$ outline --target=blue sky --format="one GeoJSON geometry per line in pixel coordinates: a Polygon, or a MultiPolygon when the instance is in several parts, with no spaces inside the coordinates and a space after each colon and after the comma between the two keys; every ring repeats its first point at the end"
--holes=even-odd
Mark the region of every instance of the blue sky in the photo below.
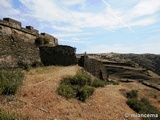
{"type": "Polygon", "coordinates": [[[59,39],[59,44],[68,45],[72,46],[77,48],[77,53],[85,53],[83,52],[92,53],[108,53],[112,52],[123,53],[151,53],[160,54],[160,0],[0,0],[0,19],[6,17],[10,17],[17,20],[21,21],[23,27],[30,25],[37,29],[41,32],[45,32],[53,35],[59,39]]]}

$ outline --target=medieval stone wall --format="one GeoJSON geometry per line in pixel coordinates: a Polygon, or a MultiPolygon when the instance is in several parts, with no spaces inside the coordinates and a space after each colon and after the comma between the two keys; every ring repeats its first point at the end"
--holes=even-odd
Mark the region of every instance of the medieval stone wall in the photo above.
{"type": "Polygon", "coordinates": [[[107,72],[106,68],[101,61],[95,60],[97,59],[89,58],[89,57],[85,55],[86,56],[81,56],[81,57],[78,62],[78,64],[83,67],[84,67],[84,69],[92,74],[98,78],[104,80],[104,81],[108,80],[107,72]]]}
{"type": "Polygon", "coordinates": [[[66,46],[58,45],[58,39],[53,36],[46,33],[43,33],[39,34],[37,29],[36,31],[32,26],[26,26],[26,28],[22,28],[20,22],[9,18],[5,18],[2,20],[0,20],[0,69],[5,68],[11,68],[22,67],[25,65],[31,65],[36,62],[41,62],[45,65],[64,65],[62,66],[72,65],[77,63],[76,61],[75,48],[68,46],[66,46]],[[34,41],[37,37],[41,37],[48,38],[50,41],[49,45],[45,46],[35,46],[34,41]]]}
{"type": "Polygon", "coordinates": [[[4,34],[15,35],[18,37],[19,37],[25,41],[28,42],[34,43],[35,39],[38,37],[46,37],[50,39],[50,43],[48,43],[52,46],[54,46],[58,45],[58,39],[51,35],[44,33],[39,34],[39,31],[35,29],[31,26],[26,26],[26,28],[24,28],[21,26],[21,22],[15,20],[10,18],[3,18],[3,20],[0,20],[0,34],[4,34]]]}
{"type": "Polygon", "coordinates": [[[35,35],[33,35],[26,32],[24,32],[28,30],[22,31],[18,30],[10,28],[11,27],[7,27],[3,26],[3,33],[2,34],[16,35],[18,37],[22,39],[26,42],[34,43],[34,40],[38,37],[35,35]]]}
{"type": "Polygon", "coordinates": [[[40,37],[46,38],[50,40],[49,44],[53,46],[59,45],[58,44],[58,39],[54,37],[53,36],[46,33],[41,33],[40,37]]]}
{"type": "Polygon", "coordinates": [[[41,46],[40,49],[40,54],[41,60],[44,65],[63,65],[61,66],[73,65],[77,63],[76,60],[75,50],[77,49],[74,48],[69,46],[59,45],[55,47],[53,47],[41,46]]]}
{"type": "Polygon", "coordinates": [[[24,40],[14,35],[1,35],[0,33],[0,68],[11,68],[20,67],[22,65],[32,65],[35,61],[39,61],[40,63],[39,49],[33,44],[28,42],[24,42],[24,40]]]}
{"type": "Polygon", "coordinates": [[[15,35],[20,38],[27,42],[29,42],[34,43],[34,39],[35,40],[38,35],[39,37],[39,31],[34,29],[33,27],[33,29],[29,29],[28,27],[25,28],[21,27],[21,23],[18,21],[14,20],[10,18],[5,18],[2,20],[0,20],[0,33],[3,34],[11,35],[15,35]]]}

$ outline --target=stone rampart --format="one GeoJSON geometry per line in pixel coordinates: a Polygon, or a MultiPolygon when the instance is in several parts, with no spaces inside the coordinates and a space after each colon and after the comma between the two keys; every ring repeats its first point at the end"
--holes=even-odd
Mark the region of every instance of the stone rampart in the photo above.
{"type": "Polygon", "coordinates": [[[83,56],[82,55],[78,62],[79,65],[83,67],[84,67],[85,70],[89,72],[93,75],[102,80],[107,81],[108,79],[106,67],[104,66],[102,62],[92,58],[90,58],[86,55],[83,56]]]}
{"type": "Polygon", "coordinates": [[[40,37],[42,37],[46,38],[50,40],[49,44],[53,46],[59,45],[58,44],[58,39],[53,36],[46,33],[41,33],[40,37]]]}
{"type": "Polygon", "coordinates": [[[58,45],[58,39],[53,36],[46,33],[43,33],[39,34],[38,30],[36,30],[31,26],[26,26],[26,28],[21,28],[21,23],[15,20],[9,18],[5,18],[2,20],[0,20],[0,69],[5,68],[13,68],[22,67],[25,65],[32,65],[37,62],[42,63],[45,65],[64,65],[62,66],[72,65],[77,63],[75,54],[76,48],[70,47],[71,46],[58,45]],[[49,39],[50,43],[46,46],[42,45],[38,46],[35,45],[35,39],[40,37],[44,37],[43,38],[49,39]]]}
{"type": "Polygon", "coordinates": [[[10,18],[3,18],[3,20],[0,20],[0,34],[16,35],[18,37],[22,38],[24,41],[34,43],[35,39],[38,37],[46,37],[50,39],[50,43],[48,43],[52,46],[54,46],[58,45],[58,39],[53,36],[46,33],[43,33],[39,34],[39,31],[35,29],[33,28],[35,27],[30,26],[26,26],[26,28],[24,28],[21,26],[21,22],[15,20],[10,18]]]}
{"type": "Polygon", "coordinates": [[[39,48],[38,48],[33,44],[29,42],[24,42],[24,40],[14,35],[0,35],[0,69],[5,68],[15,68],[20,67],[24,65],[31,65],[35,62],[39,61],[40,62],[41,60],[39,54],[39,48]]]}
{"type": "Polygon", "coordinates": [[[40,49],[40,54],[41,60],[43,64],[48,66],[49,65],[62,65],[64,66],[73,65],[77,63],[76,60],[75,50],[76,50],[75,48],[68,46],[60,45],[58,45],[54,47],[41,46],[40,49]]]}

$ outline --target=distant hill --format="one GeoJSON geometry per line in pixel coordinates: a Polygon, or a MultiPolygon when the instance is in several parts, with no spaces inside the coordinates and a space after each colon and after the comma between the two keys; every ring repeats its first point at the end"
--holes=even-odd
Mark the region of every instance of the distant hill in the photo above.
{"type": "Polygon", "coordinates": [[[113,54],[115,53],[111,54],[102,55],[102,58],[108,59],[121,61],[125,62],[129,62],[134,63],[142,67],[152,71],[158,74],[159,76],[160,74],[160,55],[150,54],[113,54]]]}
{"type": "MultiPolygon", "coordinates": [[[[153,84],[160,86],[160,63],[160,55],[150,54],[123,54],[113,53],[109,53],[107,54],[88,54],[89,57],[92,58],[96,59],[102,62],[105,66],[107,70],[107,73],[109,77],[109,79],[113,80],[124,81],[129,80],[144,81],[148,83],[153,84]]],[[[78,58],[81,55],[77,55],[78,58]]]]}

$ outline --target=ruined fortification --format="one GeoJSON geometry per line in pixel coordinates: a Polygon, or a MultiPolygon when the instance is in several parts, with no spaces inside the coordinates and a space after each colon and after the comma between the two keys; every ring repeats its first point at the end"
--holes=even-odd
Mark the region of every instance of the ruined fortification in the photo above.
{"type": "Polygon", "coordinates": [[[108,80],[108,76],[106,70],[107,72],[106,68],[102,62],[96,59],[92,58],[91,58],[85,54],[86,55],[81,56],[78,61],[79,66],[83,67],[85,70],[89,72],[93,75],[102,80],[107,81],[108,80]]]}
{"type": "MultiPolygon", "coordinates": [[[[42,63],[46,66],[51,65],[60,65],[65,66],[77,64],[76,53],[75,55],[76,49],[76,48],[70,46],[64,45],[58,45],[58,39],[53,36],[46,33],[43,33],[39,34],[39,31],[35,29],[31,26],[26,26],[26,28],[21,27],[21,22],[15,20],[10,18],[5,18],[2,20],[0,20],[0,69],[4,68],[17,68],[27,66],[31,66],[38,62],[38,63],[42,63]],[[45,38],[49,40],[49,44],[46,45],[48,46],[42,45],[37,46],[35,43],[36,38],[40,38],[39,37],[45,38]]],[[[103,80],[107,80],[106,68],[104,66],[101,62],[96,60],[97,59],[92,59],[86,56],[81,58],[79,62],[80,66],[84,67],[84,69],[91,73],[95,76],[103,80]]]]}
{"type": "Polygon", "coordinates": [[[31,26],[26,26],[26,28],[21,27],[21,22],[15,20],[10,18],[5,18],[2,20],[0,20],[0,69],[4,68],[13,68],[22,67],[28,65],[30,66],[38,62],[42,63],[45,65],[65,65],[63,66],[76,64],[76,58],[75,51],[76,49],[72,47],[64,45],[58,45],[58,39],[53,36],[46,33],[43,33],[39,34],[39,31],[35,29],[31,26]],[[37,46],[35,43],[35,39],[40,37],[49,39],[49,44],[46,45],[48,46],[43,45],[37,46]]]}
{"type": "Polygon", "coordinates": [[[55,46],[58,45],[58,39],[53,36],[46,33],[43,33],[39,34],[39,31],[35,29],[33,28],[35,27],[30,26],[26,26],[26,28],[23,28],[21,22],[18,21],[10,18],[3,18],[3,20],[0,20],[0,34],[6,35],[4,34],[11,35],[15,35],[20,38],[24,40],[25,42],[29,42],[34,43],[34,40],[38,37],[44,37],[49,39],[50,41],[49,45],[51,46],[55,46]]]}

